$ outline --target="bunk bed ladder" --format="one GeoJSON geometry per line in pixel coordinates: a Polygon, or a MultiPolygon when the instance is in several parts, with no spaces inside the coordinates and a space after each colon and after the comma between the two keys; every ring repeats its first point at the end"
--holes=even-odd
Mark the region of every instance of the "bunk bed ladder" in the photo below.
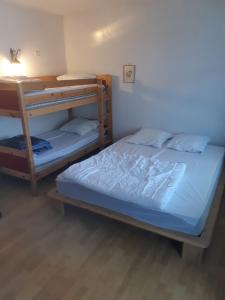
{"type": "Polygon", "coordinates": [[[104,119],[104,104],[103,89],[102,80],[98,81],[98,105],[99,123],[99,136],[100,148],[103,149],[104,147],[104,128],[105,124],[104,119]]]}
{"type": "Polygon", "coordinates": [[[102,149],[107,146],[111,144],[112,144],[113,140],[112,123],[112,83],[111,76],[105,75],[103,75],[98,77],[98,107],[99,119],[100,147],[102,149]],[[105,87],[106,91],[104,93],[104,89],[105,87]]]}
{"type": "Polygon", "coordinates": [[[112,76],[106,75],[105,76],[107,86],[107,90],[105,102],[106,104],[106,116],[107,124],[105,129],[106,131],[106,135],[105,146],[109,145],[113,143],[113,130],[112,111],[112,76]]]}

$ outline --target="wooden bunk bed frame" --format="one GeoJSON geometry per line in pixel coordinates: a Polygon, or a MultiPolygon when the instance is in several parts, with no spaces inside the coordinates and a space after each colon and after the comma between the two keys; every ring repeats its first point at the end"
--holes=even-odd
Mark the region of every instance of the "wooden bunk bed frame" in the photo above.
{"type": "Polygon", "coordinates": [[[57,201],[60,205],[63,216],[65,213],[65,205],[67,204],[96,213],[115,220],[125,223],[130,225],[170,239],[182,243],[181,253],[182,259],[188,263],[200,264],[202,261],[204,256],[205,250],[209,247],[212,240],[213,234],[220,208],[224,189],[225,171],[224,169],[219,179],[218,183],[208,216],[206,221],[205,226],[202,232],[199,236],[194,236],[170,230],[168,230],[158,227],[142,222],[136,220],[130,217],[99,206],[93,205],[78,199],[72,199],[58,193],[57,188],[55,188],[49,191],[48,196],[52,199],[57,201]]]}
{"type": "Polygon", "coordinates": [[[22,128],[26,143],[26,150],[19,150],[3,146],[0,146],[0,172],[30,181],[33,195],[37,195],[37,182],[44,177],[80,158],[98,149],[101,149],[112,143],[112,77],[109,75],[98,75],[96,79],[69,80],[61,81],[57,81],[56,76],[50,76],[38,77],[38,81],[31,80],[17,81],[7,80],[0,80],[0,116],[19,118],[22,124],[22,128]],[[89,105],[94,103],[98,105],[99,123],[99,138],[98,142],[54,163],[40,171],[36,171],[34,163],[29,124],[29,118],[36,116],[44,115],[64,110],[68,110],[68,121],[74,117],[74,109],[83,106],[89,105]],[[90,84],[98,84],[94,87],[92,86],[73,91],[59,91],[48,94],[29,95],[29,92],[51,88],[84,85],[90,84]],[[45,107],[38,107],[31,110],[27,109],[27,105],[34,104],[39,104],[48,101],[54,101],[61,99],[82,96],[82,99],[58,104],[45,107]],[[92,92],[96,95],[91,95],[92,92]]]}

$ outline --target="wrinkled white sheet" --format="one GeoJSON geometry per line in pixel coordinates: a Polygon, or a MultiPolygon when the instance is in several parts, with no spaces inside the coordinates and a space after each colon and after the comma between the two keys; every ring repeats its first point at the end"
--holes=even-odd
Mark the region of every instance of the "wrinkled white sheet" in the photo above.
{"type": "Polygon", "coordinates": [[[58,180],[72,181],[96,191],[121,200],[131,202],[147,208],[162,209],[166,206],[177,187],[184,174],[186,167],[185,163],[181,163],[166,161],[161,161],[157,159],[158,153],[148,157],[135,154],[119,153],[108,148],[108,149],[84,161],[74,165],[58,176],[58,180]]]}

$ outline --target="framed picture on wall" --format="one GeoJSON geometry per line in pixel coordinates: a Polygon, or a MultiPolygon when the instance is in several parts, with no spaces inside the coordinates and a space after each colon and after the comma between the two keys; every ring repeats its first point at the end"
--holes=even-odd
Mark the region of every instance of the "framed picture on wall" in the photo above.
{"type": "Polygon", "coordinates": [[[129,65],[124,65],[123,68],[123,82],[126,83],[135,83],[136,67],[136,65],[127,64],[129,65]]]}

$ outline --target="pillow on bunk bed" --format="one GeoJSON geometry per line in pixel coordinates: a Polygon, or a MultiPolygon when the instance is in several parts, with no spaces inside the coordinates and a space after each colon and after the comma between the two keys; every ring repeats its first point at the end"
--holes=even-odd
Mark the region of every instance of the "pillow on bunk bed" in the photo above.
{"type": "Polygon", "coordinates": [[[143,128],[135,134],[130,137],[127,141],[129,143],[131,143],[141,145],[152,146],[157,148],[161,148],[164,143],[173,136],[172,134],[158,129],[151,129],[143,128]]]}
{"type": "Polygon", "coordinates": [[[65,80],[72,80],[87,79],[96,79],[96,75],[94,74],[63,74],[65,75],[58,76],[57,79],[58,81],[65,80]]]}
{"type": "Polygon", "coordinates": [[[99,124],[100,123],[96,120],[91,120],[83,118],[75,118],[61,127],[60,126],[60,130],[72,133],[75,133],[82,136],[88,133],[93,130],[97,129],[99,124]]]}
{"type": "Polygon", "coordinates": [[[210,140],[210,138],[206,136],[202,136],[186,134],[178,134],[174,136],[169,143],[168,142],[167,148],[173,149],[179,151],[196,153],[200,153],[204,152],[205,149],[210,140]]]}

